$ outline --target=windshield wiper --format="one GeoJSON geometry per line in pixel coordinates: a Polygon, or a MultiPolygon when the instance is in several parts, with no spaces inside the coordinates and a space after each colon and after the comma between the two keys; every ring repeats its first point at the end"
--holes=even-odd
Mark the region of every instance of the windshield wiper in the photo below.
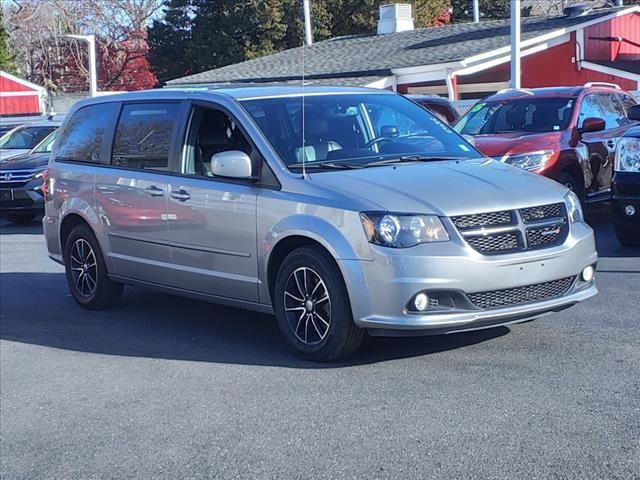
{"type": "Polygon", "coordinates": [[[305,169],[328,169],[345,170],[363,168],[363,166],[346,163],[324,162],[320,162],[314,161],[312,162],[296,163],[288,165],[289,168],[293,168],[302,169],[304,164],[305,169]]]}
{"type": "Polygon", "coordinates": [[[367,163],[363,166],[369,167],[372,166],[381,166],[399,163],[412,162],[424,162],[443,161],[462,160],[466,159],[462,157],[436,157],[416,155],[405,155],[398,157],[382,160],[367,163]]]}

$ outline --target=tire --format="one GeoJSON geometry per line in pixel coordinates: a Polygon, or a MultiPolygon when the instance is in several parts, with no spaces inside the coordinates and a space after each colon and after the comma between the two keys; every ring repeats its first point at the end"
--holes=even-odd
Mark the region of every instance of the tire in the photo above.
{"type": "Polygon", "coordinates": [[[26,224],[30,223],[34,220],[37,215],[32,213],[9,213],[7,216],[7,220],[12,223],[17,224],[26,224]]]}
{"type": "Polygon", "coordinates": [[[120,300],[124,288],[122,284],[111,281],[108,277],[104,259],[94,234],[87,225],[82,224],[73,228],[66,241],[64,251],[64,259],[66,275],[69,288],[73,297],[80,306],[89,310],[100,310],[112,307],[120,300]]]}
{"type": "Polygon", "coordinates": [[[330,361],[345,357],[354,352],[360,344],[364,335],[364,330],[357,327],[354,322],[347,290],[341,273],[332,257],[320,249],[312,247],[301,247],[290,253],[281,264],[275,280],[273,304],[279,328],[289,346],[305,358],[316,361],[330,361]]]}
{"type": "Polygon", "coordinates": [[[614,221],[614,230],[617,238],[620,244],[626,247],[640,247],[640,226],[633,226],[625,224],[618,220],[614,221]]]}
{"type": "Polygon", "coordinates": [[[583,188],[579,181],[570,172],[563,171],[557,176],[556,181],[564,185],[576,194],[579,198],[584,207],[585,201],[585,193],[583,188]]]}

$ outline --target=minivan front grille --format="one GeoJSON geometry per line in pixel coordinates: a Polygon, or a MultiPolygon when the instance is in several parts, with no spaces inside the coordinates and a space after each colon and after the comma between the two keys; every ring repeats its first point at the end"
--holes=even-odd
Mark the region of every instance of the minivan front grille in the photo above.
{"type": "Polygon", "coordinates": [[[575,281],[575,277],[568,277],[562,279],[526,286],[507,289],[467,294],[468,297],[472,304],[481,309],[487,309],[519,305],[539,301],[557,298],[565,295],[569,290],[575,281]]]}
{"type": "Polygon", "coordinates": [[[564,202],[512,210],[464,215],[451,217],[452,222],[467,243],[475,250],[484,255],[499,255],[553,247],[564,243],[569,233],[569,226],[564,202]]]}

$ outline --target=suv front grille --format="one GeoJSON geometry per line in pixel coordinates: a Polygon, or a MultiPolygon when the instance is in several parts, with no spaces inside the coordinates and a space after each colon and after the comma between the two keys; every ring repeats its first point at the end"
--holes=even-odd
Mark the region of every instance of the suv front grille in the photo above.
{"type": "Polygon", "coordinates": [[[517,210],[492,212],[451,217],[451,220],[467,243],[475,250],[484,255],[498,255],[553,247],[562,244],[567,238],[569,231],[566,209],[564,203],[558,203],[525,208],[517,210]]]}
{"type": "Polygon", "coordinates": [[[36,170],[0,170],[0,188],[19,188],[25,185],[30,181],[31,181],[37,172],[36,170]]]}
{"type": "Polygon", "coordinates": [[[476,293],[468,294],[467,295],[472,304],[481,309],[487,309],[518,305],[560,297],[566,294],[573,284],[575,277],[569,277],[553,281],[515,288],[476,293]]]}

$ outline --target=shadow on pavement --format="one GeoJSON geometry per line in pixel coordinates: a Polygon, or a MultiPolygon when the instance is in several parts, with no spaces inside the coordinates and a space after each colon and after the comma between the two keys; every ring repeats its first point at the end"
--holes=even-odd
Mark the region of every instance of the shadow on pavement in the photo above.
{"type": "Polygon", "coordinates": [[[370,364],[383,361],[430,354],[459,348],[493,339],[510,333],[506,327],[443,336],[408,338],[367,338],[358,352],[344,361],[324,364],[305,361],[295,356],[286,346],[281,338],[274,317],[181,298],[138,288],[128,288],[121,303],[112,310],[96,312],[86,311],[77,306],[69,295],[64,274],[54,273],[0,273],[0,289],[2,301],[0,320],[0,339],[11,341],[77,351],[114,355],[224,363],[230,363],[301,368],[334,368],[346,366],[370,364]]]}
{"type": "Polygon", "coordinates": [[[32,222],[25,224],[15,224],[10,222],[5,218],[0,218],[0,235],[25,234],[39,235],[43,234],[42,221],[42,217],[38,215],[32,222]]]}

